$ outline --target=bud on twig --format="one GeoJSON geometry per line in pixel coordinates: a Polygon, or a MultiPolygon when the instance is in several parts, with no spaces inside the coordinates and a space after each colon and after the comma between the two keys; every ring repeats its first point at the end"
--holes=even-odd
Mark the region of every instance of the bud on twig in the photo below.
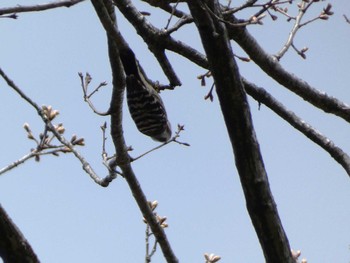
{"type": "Polygon", "coordinates": [[[213,263],[218,262],[221,258],[220,256],[212,254],[205,253],[204,256],[206,260],[206,263],[213,263]]]}

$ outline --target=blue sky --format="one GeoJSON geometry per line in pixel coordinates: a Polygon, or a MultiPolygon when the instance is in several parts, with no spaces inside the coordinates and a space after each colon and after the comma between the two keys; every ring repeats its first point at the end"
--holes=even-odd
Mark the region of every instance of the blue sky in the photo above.
{"type": "MultiPolygon", "coordinates": [[[[222,262],[264,262],[263,255],[245,207],[245,202],[237,173],[231,148],[216,95],[212,103],[203,99],[210,87],[210,79],[207,87],[202,87],[196,77],[206,71],[169,52],[169,57],[184,85],[172,91],[163,91],[162,95],[172,125],[185,124],[185,131],[179,140],[190,143],[191,147],[171,144],[135,162],[133,167],[149,200],[159,200],[158,213],[168,217],[167,235],[180,262],[204,262],[203,253],[208,252],[222,256],[222,262]]],[[[45,156],[39,164],[32,160],[0,177],[0,202],[32,245],[42,262],[143,262],[145,248],[144,237],[145,227],[140,213],[125,181],[120,177],[107,188],[98,187],[82,170],[80,163],[70,154],[59,158],[45,156]]],[[[86,2],[72,8],[64,8],[45,12],[21,14],[18,20],[0,19],[0,67],[39,105],[51,105],[61,112],[56,121],[64,123],[67,138],[74,134],[85,138],[86,146],[79,149],[102,177],[107,173],[101,162],[101,125],[109,119],[94,115],[83,100],[78,72],[90,72],[94,84],[106,81],[110,84],[92,99],[101,111],[108,109],[111,86],[111,77],[106,47],[106,37],[90,3],[86,2]]],[[[349,176],[329,155],[264,106],[259,111],[256,101],[250,100],[254,124],[272,189],[286,233],[293,248],[300,249],[309,262],[350,262],[350,243],[349,176]]],[[[308,46],[307,59],[303,60],[291,50],[282,60],[282,65],[315,87],[346,102],[350,102],[349,45],[350,25],[344,22],[343,13],[350,15],[350,1],[332,0],[335,14],[327,21],[318,21],[302,29],[294,42],[299,47],[308,46]]],[[[36,112],[0,80],[1,160],[1,168],[25,155],[35,145],[28,139],[22,126],[27,121],[36,135],[42,131],[43,125],[36,112]]],[[[350,152],[350,126],[341,119],[317,110],[267,77],[252,63],[239,62],[242,75],[259,86],[263,86],[288,107],[348,152],[350,152]]],[[[267,17],[263,26],[252,26],[248,29],[268,52],[275,53],[283,46],[292,25],[281,18],[275,23],[267,17]]],[[[166,83],[166,79],[145,45],[119,14],[118,25],[151,78],[166,83]]],[[[137,156],[158,144],[138,132],[125,107],[124,116],[124,133],[128,144],[133,146],[132,156],[137,156]]],[[[176,37],[188,41],[200,50],[198,34],[190,28],[177,33],[176,37]]],[[[142,5],[142,10],[153,12],[150,20],[164,26],[169,16],[158,14],[146,5],[142,5]]],[[[159,249],[152,262],[165,262],[159,249]]],[[[1,7],[13,6],[15,1],[2,1],[1,7]]],[[[16,1],[16,4],[31,4],[39,1],[16,1]]],[[[244,55],[243,51],[234,46],[235,54],[244,55]]],[[[322,3],[313,8],[321,11],[322,3]]],[[[109,154],[113,153],[109,138],[109,154]]]]}

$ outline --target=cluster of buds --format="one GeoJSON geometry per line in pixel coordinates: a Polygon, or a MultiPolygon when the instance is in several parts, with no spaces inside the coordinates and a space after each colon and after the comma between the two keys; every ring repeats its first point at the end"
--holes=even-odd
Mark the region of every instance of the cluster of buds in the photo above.
{"type": "Polygon", "coordinates": [[[304,59],[306,59],[306,55],[304,54],[308,51],[308,47],[304,47],[297,53],[304,59]]]}
{"type": "MultiPolygon", "coordinates": [[[[320,19],[324,20],[328,20],[329,18],[330,15],[331,17],[334,13],[332,10],[331,12],[332,6],[329,2],[318,17],[320,19]]],[[[310,6],[313,3],[319,2],[322,0],[312,0],[311,4],[310,1],[311,0],[302,0],[302,2],[306,3],[310,3],[310,6]]],[[[300,8],[302,8],[302,3],[299,3],[298,6],[300,8]]]]}
{"type": "Polygon", "coordinates": [[[328,5],[324,8],[319,17],[320,19],[324,20],[328,20],[329,16],[333,15],[334,13],[335,12],[331,11],[332,6],[329,2],[328,5]]]}
{"type": "MultiPolygon", "coordinates": [[[[148,204],[150,208],[154,214],[156,218],[158,223],[159,223],[162,228],[166,228],[168,227],[168,223],[166,222],[167,218],[168,217],[163,216],[163,217],[158,215],[155,211],[158,205],[158,201],[156,200],[152,202],[150,201],[148,201],[148,204]]],[[[148,224],[146,219],[144,218],[143,217],[143,222],[146,224],[148,224]]]]}
{"type": "Polygon", "coordinates": [[[65,128],[62,123],[58,123],[60,124],[54,125],[55,130],[58,132],[58,133],[62,135],[65,131],[65,128]]]}
{"type": "Polygon", "coordinates": [[[27,137],[32,140],[33,140],[35,139],[28,123],[24,123],[23,127],[27,133],[27,137]]]}
{"type": "Polygon", "coordinates": [[[206,86],[206,83],[205,78],[210,78],[212,75],[211,71],[209,71],[204,74],[197,76],[197,79],[201,80],[201,86],[206,86]]]}
{"type": "Polygon", "coordinates": [[[85,143],[84,138],[79,138],[75,135],[73,135],[70,141],[72,145],[85,146],[85,143]]]}
{"type": "Polygon", "coordinates": [[[212,253],[211,254],[205,253],[204,255],[206,262],[207,263],[213,263],[218,262],[221,258],[221,257],[212,253]]]}
{"type": "Polygon", "coordinates": [[[50,106],[43,105],[42,108],[43,112],[47,119],[51,121],[58,115],[59,115],[59,111],[58,110],[54,110],[53,111],[52,106],[48,105],[50,106]]]}
{"type": "MultiPolygon", "coordinates": [[[[43,132],[38,135],[40,136],[35,137],[28,123],[24,123],[23,127],[27,133],[27,138],[36,142],[36,148],[30,150],[34,153],[35,151],[35,160],[40,162],[40,155],[47,154],[51,154],[55,156],[59,156],[59,153],[68,153],[72,151],[70,147],[63,145],[64,144],[58,145],[52,144],[52,141],[56,138],[57,134],[63,135],[65,131],[65,128],[62,123],[56,124],[53,126],[55,130],[51,130],[46,124],[43,132]]],[[[58,111],[53,109],[52,106],[47,106],[43,105],[42,108],[43,113],[47,120],[51,121],[56,118],[59,113],[58,111]]],[[[74,146],[85,146],[84,138],[79,138],[74,134],[69,142],[74,146]]]]}

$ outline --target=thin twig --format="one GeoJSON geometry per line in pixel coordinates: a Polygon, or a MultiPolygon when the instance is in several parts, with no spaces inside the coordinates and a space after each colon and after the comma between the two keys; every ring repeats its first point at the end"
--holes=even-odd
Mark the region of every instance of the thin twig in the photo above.
{"type": "Polygon", "coordinates": [[[250,7],[254,5],[258,0],[247,0],[245,3],[238,7],[233,8],[226,11],[223,13],[227,15],[235,13],[239,11],[248,7],[250,7]]]}
{"type": "Polygon", "coordinates": [[[295,21],[294,25],[290,33],[287,41],[283,47],[275,56],[278,60],[280,60],[288,50],[292,44],[293,42],[293,40],[297,32],[300,28],[300,24],[303,17],[306,11],[305,6],[306,3],[303,1],[301,2],[301,6],[299,9],[299,13],[296,18],[295,21]]]}
{"type": "Polygon", "coordinates": [[[158,241],[157,243],[156,239],[153,245],[151,253],[149,255],[150,259],[155,253],[157,248],[158,241]]]}
{"type": "Polygon", "coordinates": [[[176,9],[179,3],[179,0],[177,0],[177,1],[174,6],[170,16],[164,29],[167,30],[170,24],[171,20],[173,17],[176,9]]]}
{"type": "Polygon", "coordinates": [[[78,74],[81,80],[81,84],[83,92],[83,97],[85,102],[87,102],[89,106],[93,111],[96,114],[100,116],[105,116],[109,115],[109,111],[108,110],[105,112],[101,112],[97,110],[90,99],[92,96],[94,94],[102,87],[106,86],[108,84],[105,82],[103,82],[98,85],[89,95],[88,92],[88,88],[90,83],[92,79],[89,73],[86,73],[85,78],[84,78],[82,73],[80,71],[78,74]]]}
{"type": "Polygon", "coordinates": [[[111,157],[108,157],[108,155],[106,151],[106,139],[107,141],[106,132],[107,124],[105,121],[104,123],[101,127],[102,133],[102,161],[103,165],[107,168],[109,172],[109,176],[114,177],[115,177],[118,175],[124,176],[123,175],[123,174],[117,170],[117,166],[118,166],[116,159],[117,159],[115,155],[111,157]]]}
{"type": "Polygon", "coordinates": [[[21,158],[13,162],[12,164],[8,165],[0,170],[0,175],[1,175],[20,165],[24,163],[26,161],[34,157],[35,155],[35,153],[34,152],[30,152],[21,158]]]}
{"type": "Polygon", "coordinates": [[[213,90],[215,86],[215,83],[213,83],[208,93],[204,98],[206,100],[209,98],[212,103],[214,98],[213,95],[213,90]]]}
{"type": "Polygon", "coordinates": [[[202,4],[207,10],[213,16],[219,21],[224,23],[232,27],[243,27],[249,25],[257,24],[261,25],[262,24],[261,20],[265,17],[265,14],[261,14],[258,16],[253,16],[249,19],[244,21],[240,21],[236,23],[232,23],[229,21],[225,20],[225,19],[220,17],[216,14],[209,8],[205,2],[202,2],[202,4]]]}
{"type": "Polygon", "coordinates": [[[150,228],[148,224],[146,226],[145,236],[146,250],[145,263],[147,263],[151,262],[150,256],[149,253],[149,244],[150,232],[150,228]]]}
{"type": "Polygon", "coordinates": [[[108,186],[111,181],[116,178],[112,176],[108,176],[104,178],[100,178],[95,172],[91,166],[79,152],[75,148],[73,144],[68,141],[61,135],[57,131],[54,126],[44,113],[43,109],[23,92],[4,72],[0,67],[0,74],[9,86],[17,93],[28,103],[35,109],[48,128],[56,137],[62,144],[69,148],[71,152],[75,155],[77,159],[81,162],[83,170],[98,184],[104,187],[108,186]]]}
{"type": "Polygon", "coordinates": [[[168,3],[170,2],[164,1],[144,0],[141,0],[144,2],[145,2],[154,7],[159,8],[169,13],[169,14],[173,14],[175,16],[179,18],[184,18],[182,17],[190,16],[188,14],[182,11],[175,8],[168,3]]]}
{"type": "Polygon", "coordinates": [[[131,162],[133,162],[139,159],[152,152],[161,148],[170,143],[175,142],[181,145],[187,146],[191,146],[187,143],[181,142],[176,139],[180,137],[181,130],[182,131],[184,130],[184,126],[182,125],[178,125],[178,129],[175,134],[171,139],[144,153],[135,158],[131,158],[131,162]]]}
{"type": "Polygon", "coordinates": [[[185,16],[181,18],[171,27],[171,28],[166,31],[166,33],[170,35],[172,33],[178,30],[183,26],[187,24],[193,23],[193,18],[189,16],[185,16]]]}
{"type": "Polygon", "coordinates": [[[350,24],[350,20],[344,13],[343,17],[344,17],[346,22],[350,24]]]}

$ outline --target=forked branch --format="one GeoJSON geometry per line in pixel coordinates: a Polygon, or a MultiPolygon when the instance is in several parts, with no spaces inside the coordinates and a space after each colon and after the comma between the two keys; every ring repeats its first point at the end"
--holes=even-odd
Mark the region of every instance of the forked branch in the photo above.
{"type": "Polygon", "coordinates": [[[47,128],[57,139],[59,141],[70,150],[81,163],[84,171],[98,184],[105,187],[109,185],[109,183],[116,177],[109,175],[104,178],[100,178],[95,172],[91,166],[83,156],[75,149],[74,145],[63,136],[59,133],[48,117],[45,113],[45,110],[36,103],[23,92],[5,73],[0,67],[0,74],[7,84],[28,103],[35,109],[45,124],[47,128]]]}

